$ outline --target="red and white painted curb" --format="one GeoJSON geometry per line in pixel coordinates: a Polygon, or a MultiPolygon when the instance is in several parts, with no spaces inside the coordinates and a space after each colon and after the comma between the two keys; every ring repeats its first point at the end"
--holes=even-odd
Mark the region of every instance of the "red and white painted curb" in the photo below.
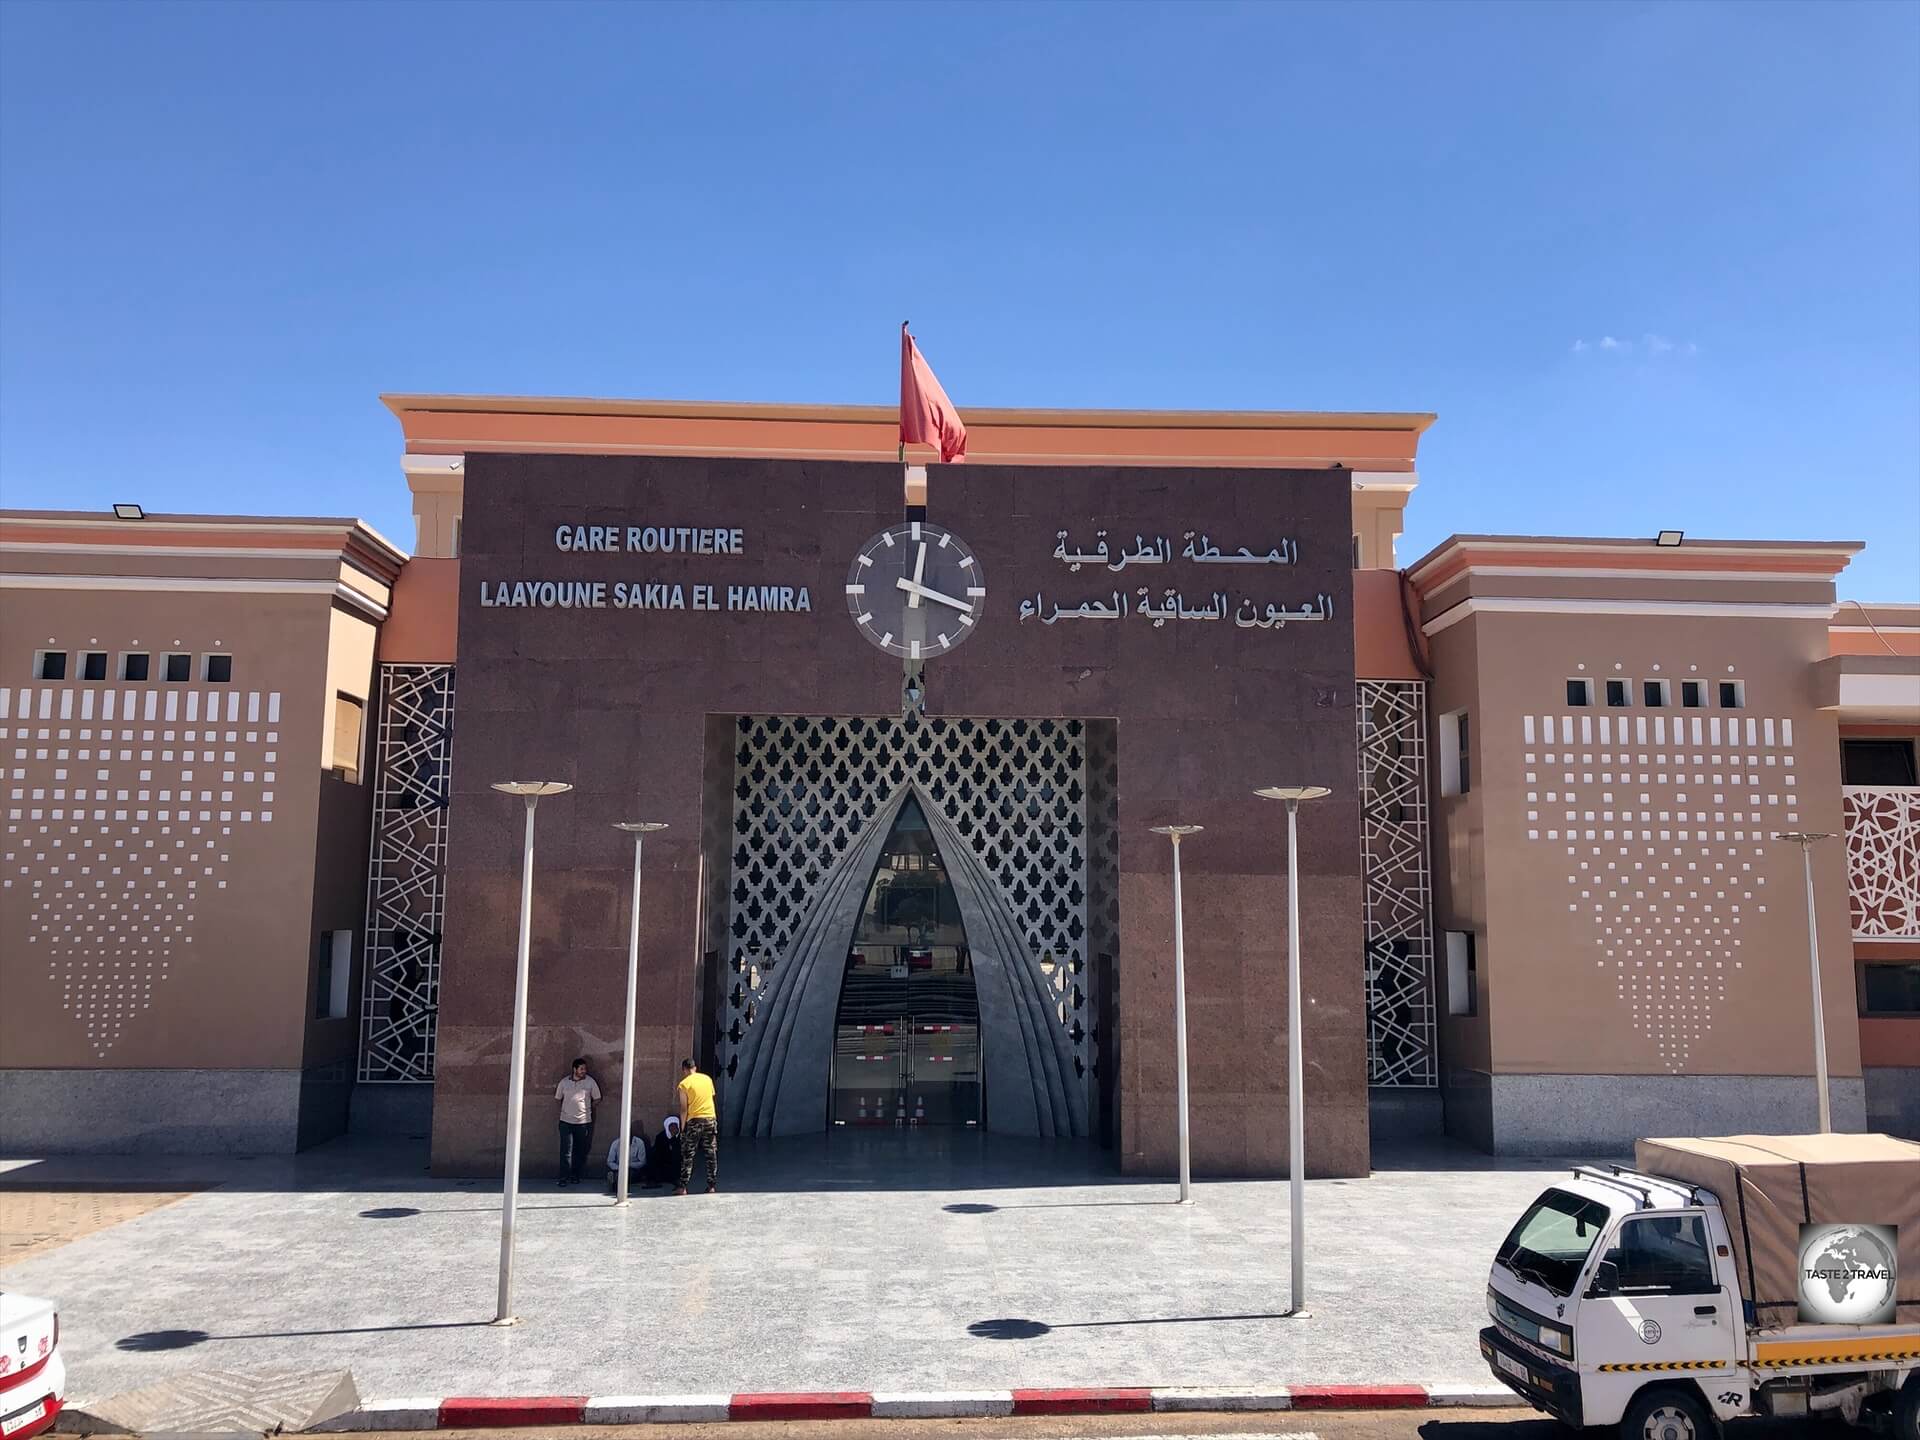
{"type": "Polygon", "coordinates": [[[1387,1384],[1233,1388],[1205,1387],[1096,1387],[944,1392],[769,1392],[681,1396],[561,1396],[370,1400],[314,1428],[330,1432],[348,1432],[758,1420],[841,1420],[857,1418],[937,1419],[1021,1415],[1074,1415],[1183,1412],[1410,1409],[1436,1407],[1506,1407],[1526,1403],[1505,1388],[1467,1384],[1387,1384]]]}

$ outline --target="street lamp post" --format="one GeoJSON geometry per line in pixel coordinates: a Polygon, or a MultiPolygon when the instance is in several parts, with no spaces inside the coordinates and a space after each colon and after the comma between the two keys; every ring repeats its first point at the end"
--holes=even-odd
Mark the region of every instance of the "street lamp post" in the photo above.
{"type": "Polygon", "coordinates": [[[1191,1204],[1190,1138],[1186,1008],[1184,969],[1184,940],[1180,856],[1180,843],[1183,837],[1202,831],[1200,825],[1167,825],[1151,827],[1154,833],[1167,835],[1172,842],[1173,864],[1172,870],[1174,939],[1178,1159],[1179,1163],[1179,1204],[1191,1204]]]}
{"type": "Polygon", "coordinates": [[[1300,802],[1320,799],[1332,793],[1326,786],[1277,786],[1256,790],[1258,796],[1284,802],[1287,810],[1288,852],[1288,1041],[1289,1165],[1291,1228],[1290,1243],[1291,1275],[1289,1314],[1305,1318],[1304,1254],[1304,1083],[1297,844],[1297,812],[1300,802]]]}
{"type": "Polygon", "coordinates": [[[1814,843],[1833,838],[1833,832],[1780,832],[1773,838],[1799,845],[1803,856],[1812,989],[1812,1014],[1819,1128],[1822,1133],[1830,1133],[1832,1129],[1827,1058],[1815,907],[1815,896],[1810,854],[1814,843]]]}
{"type": "Polygon", "coordinates": [[[551,781],[497,782],[491,787],[503,793],[522,797],[525,803],[523,865],[510,1066],[501,1242],[495,1326],[517,1323],[511,1309],[515,1213],[517,1207],[526,1053],[535,810],[540,797],[570,792],[572,784],[551,781]]]}
{"type": "Polygon", "coordinates": [[[632,834],[634,843],[633,890],[622,1059],[622,1084],[619,1133],[617,1139],[621,1161],[618,1168],[616,1207],[629,1204],[628,1146],[630,1142],[633,1099],[637,980],[640,939],[641,911],[642,853],[645,835],[668,828],[666,822],[617,822],[613,828],[632,834]]]}

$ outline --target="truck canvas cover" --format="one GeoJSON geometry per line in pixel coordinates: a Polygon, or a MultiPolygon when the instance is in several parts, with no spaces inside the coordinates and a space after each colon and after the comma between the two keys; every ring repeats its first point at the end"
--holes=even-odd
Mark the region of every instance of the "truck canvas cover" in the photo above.
{"type": "Polygon", "coordinates": [[[1877,1134],[1817,1134],[1813,1135],[1647,1139],[1636,1142],[1636,1169],[1706,1189],[1721,1201],[1753,1327],[1780,1329],[1798,1322],[1798,1238],[1802,1223],[1846,1222],[1898,1226],[1897,1324],[1920,1324],[1920,1144],[1877,1134]]]}

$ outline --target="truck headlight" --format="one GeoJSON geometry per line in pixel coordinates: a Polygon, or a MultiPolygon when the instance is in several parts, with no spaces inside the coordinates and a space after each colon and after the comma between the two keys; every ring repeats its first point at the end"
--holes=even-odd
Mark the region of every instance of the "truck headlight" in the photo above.
{"type": "Polygon", "coordinates": [[[1553,1349],[1563,1356],[1571,1358],[1573,1354],[1572,1333],[1563,1327],[1543,1323],[1539,1326],[1538,1337],[1543,1347],[1553,1349]]]}

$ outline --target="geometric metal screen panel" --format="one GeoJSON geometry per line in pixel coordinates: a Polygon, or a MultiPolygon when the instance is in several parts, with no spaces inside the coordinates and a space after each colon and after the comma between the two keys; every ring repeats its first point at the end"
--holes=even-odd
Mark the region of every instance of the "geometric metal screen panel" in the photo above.
{"type": "Polygon", "coordinates": [[[1073,1045],[1077,1074],[1090,1075],[1085,726],[1078,720],[930,719],[915,717],[742,716],[737,719],[726,1006],[718,1024],[720,1066],[730,1072],[748,1025],[763,1023],[767,969],[777,965],[827,871],[901,786],[911,779],[954,826],[998,881],[1052,998],[1052,1010],[1073,1045]]]}
{"type": "Polygon", "coordinates": [[[1846,786],[1842,790],[1852,932],[1856,939],[1920,939],[1920,789],[1908,787],[1846,786]]]}
{"type": "Polygon", "coordinates": [[[358,1079],[369,1084],[432,1082],[445,893],[454,670],[446,664],[389,664],[381,666],[381,707],[376,739],[375,783],[365,933],[365,977],[358,1079]]]}
{"type": "Polygon", "coordinates": [[[1415,1088],[1437,1086],[1437,1061],[1426,761],[1425,683],[1417,681],[1359,681],[1356,686],[1364,885],[1368,1074],[1369,1086],[1415,1088]]]}

